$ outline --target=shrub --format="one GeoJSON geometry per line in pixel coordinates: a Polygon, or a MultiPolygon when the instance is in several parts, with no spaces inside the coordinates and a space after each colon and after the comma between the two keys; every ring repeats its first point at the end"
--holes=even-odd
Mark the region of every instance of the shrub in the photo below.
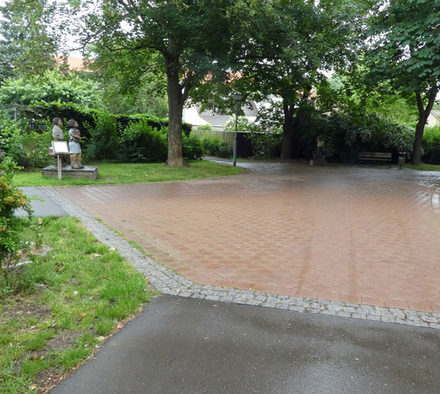
{"type": "MultiPolygon", "coordinates": [[[[78,121],[83,136],[87,139],[91,137],[91,133],[99,120],[101,115],[113,117],[119,132],[121,132],[133,122],[146,121],[148,125],[159,130],[168,127],[168,120],[159,118],[145,114],[130,115],[122,114],[111,114],[101,110],[87,108],[76,104],[59,102],[53,102],[49,103],[43,102],[39,102],[27,107],[20,106],[18,108],[20,116],[29,119],[49,120],[55,117],[59,117],[65,120],[74,119],[78,121]]],[[[184,123],[182,128],[186,135],[190,135],[191,129],[191,124],[184,123]]]]}
{"type": "Polygon", "coordinates": [[[206,133],[201,136],[201,142],[204,150],[206,154],[219,157],[228,158],[232,155],[232,151],[230,147],[226,143],[216,136],[211,134],[206,133]]]}
{"type": "Polygon", "coordinates": [[[183,145],[183,155],[185,159],[190,160],[195,160],[202,159],[204,153],[204,149],[200,138],[193,135],[187,137],[184,133],[182,137],[183,139],[182,143],[183,145]]]}
{"type": "Polygon", "coordinates": [[[246,137],[251,141],[253,154],[253,158],[272,158],[280,156],[281,150],[282,135],[277,133],[256,131],[252,130],[246,137]]]}
{"type": "Polygon", "coordinates": [[[167,158],[167,134],[164,133],[150,126],[146,120],[132,123],[125,129],[121,138],[121,143],[118,155],[118,160],[122,162],[164,162],[167,158]]]}
{"type": "Polygon", "coordinates": [[[213,129],[211,125],[207,124],[203,125],[201,125],[197,126],[197,130],[200,131],[211,131],[213,129]]]}
{"type": "Polygon", "coordinates": [[[333,113],[328,116],[318,115],[312,122],[312,130],[309,150],[313,150],[316,143],[316,137],[321,138],[325,143],[325,150],[329,158],[346,162],[354,162],[361,151],[389,151],[396,154],[400,151],[410,152],[412,147],[414,132],[411,128],[395,124],[374,114],[368,114],[361,118],[348,114],[333,113]]]}
{"type": "Polygon", "coordinates": [[[20,233],[30,225],[32,217],[32,210],[27,199],[22,192],[12,185],[14,171],[17,167],[9,157],[6,157],[4,161],[0,164],[0,241],[0,269],[5,279],[7,285],[9,285],[9,271],[18,261],[20,256],[20,252],[25,249],[28,244],[21,239],[20,233]],[[27,214],[27,217],[17,217],[14,213],[17,208],[23,208],[27,214]]]}
{"type": "Polygon", "coordinates": [[[436,164],[440,164],[440,126],[436,126],[431,128],[426,128],[424,133],[422,145],[424,153],[422,159],[425,163],[436,164]]]}
{"type": "Polygon", "coordinates": [[[14,146],[13,142],[16,138],[15,136],[20,133],[20,122],[13,121],[15,119],[10,118],[7,111],[0,111],[0,149],[10,156],[13,154],[12,150],[14,146]]]}
{"type": "Polygon", "coordinates": [[[115,122],[115,118],[105,113],[98,113],[96,123],[90,134],[91,136],[88,143],[86,143],[85,155],[87,160],[116,160],[120,146],[120,140],[117,123],[115,122]]]}
{"type": "Polygon", "coordinates": [[[51,161],[48,155],[48,148],[52,139],[51,132],[51,126],[47,123],[42,130],[34,130],[29,123],[20,120],[16,121],[10,118],[4,112],[0,116],[0,148],[19,165],[25,167],[43,167],[51,161]]]}

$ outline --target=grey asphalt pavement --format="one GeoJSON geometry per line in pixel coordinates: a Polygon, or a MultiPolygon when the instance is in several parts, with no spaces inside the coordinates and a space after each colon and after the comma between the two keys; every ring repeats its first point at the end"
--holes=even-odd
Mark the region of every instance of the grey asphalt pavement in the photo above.
{"type": "MultiPolygon", "coordinates": [[[[36,199],[31,200],[31,205],[34,211],[34,216],[38,217],[59,216],[68,216],[65,210],[51,199],[47,193],[41,188],[37,187],[19,187],[27,197],[36,199]]],[[[17,216],[22,216],[26,214],[21,208],[15,212],[17,216]]]]}
{"type": "Polygon", "coordinates": [[[138,316],[107,341],[95,357],[58,385],[51,393],[192,393],[241,393],[439,393],[440,381],[440,331],[436,330],[347,318],[299,313],[266,308],[165,296],[160,296],[151,301],[138,316]]]}

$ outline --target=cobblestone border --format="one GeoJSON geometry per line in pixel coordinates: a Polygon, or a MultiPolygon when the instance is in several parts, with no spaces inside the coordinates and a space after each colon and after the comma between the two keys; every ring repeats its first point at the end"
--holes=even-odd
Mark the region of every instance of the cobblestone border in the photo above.
{"type": "Polygon", "coordinates": [[[201,285],[195,284],[165,267],[156,263],[150,258],[132,246],[124,239],[120,237],[102,223],[94,218],[84,210],[63,196],[52,187],[41,187],[47,194],[69,214],[78,218],[99,241],[115,249],[140,272],[146,276],[154,288],[165,294],[183,297],[233,303],[302,312],[354,318],[402,324],[440,329],[440,314],[358,304],[298,297],[266,293],[262,292],[201,285]]]}

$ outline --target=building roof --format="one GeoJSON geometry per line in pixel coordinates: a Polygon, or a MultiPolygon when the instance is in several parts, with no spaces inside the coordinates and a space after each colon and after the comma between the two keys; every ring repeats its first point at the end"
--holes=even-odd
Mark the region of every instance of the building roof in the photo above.
{"type": "MultiPolygon", "coordinates": [[[[199,116],[205,121],[211,125],[215,127],[223,127],[231,118],[229,115],[219,114],[209,110],[205,110],[207,111],[199,112],[199,116]]],[[[250,119],[248,120],[255,119],[258,114],[258,109],[255,103],[251,102],[252,107],[250,109],[248,104],[247,104],[241,108],[244,113],[245,118],[246,117],[250,119]]]]}
{"type": "Polygon", "coordinates": [[[61,66],[65,66],[66,65],[70,71],[82,71],[91,72],[91,71],[85,64],[85,60],[84,58],[74,57],[56,57],[55,59],[57,63],[61,66]]]}

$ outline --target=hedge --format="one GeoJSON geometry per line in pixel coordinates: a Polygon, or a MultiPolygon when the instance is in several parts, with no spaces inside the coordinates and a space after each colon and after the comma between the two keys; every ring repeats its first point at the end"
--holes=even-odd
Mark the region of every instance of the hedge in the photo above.
{"type": "MultiPolygon", "coordinates": [[[[34,120],[44,121],[58,117],[66,120],[71,119],[75,119],[78,123],[83,136],[87,139],[91,137],[91,130],[95,128],[100,117],[111,117],[114,121],[118,130],[124,130],[130,123],[142,121],[146,121],[149,126],[158,130],[168,127],[168,120],[145,114],[130,115],[122,114],[110,114],[102,110],[86,108],[73,103],[51,102],[53,103],[40,102],[29,106],[18,106],[17,109],[21,117],[34,120]]],[[[191,131],[191,124],[184,123],[182,127],[184,133],[188,136],[191,131]]]]}

